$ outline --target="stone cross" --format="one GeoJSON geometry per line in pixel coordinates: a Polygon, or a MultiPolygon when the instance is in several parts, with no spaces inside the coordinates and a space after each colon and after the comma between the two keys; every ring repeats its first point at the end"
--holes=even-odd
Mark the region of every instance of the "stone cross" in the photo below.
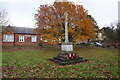
{"type": "Polygon", "coordinates": [[[66,12],[64,13],[65,19],[65,43],[69,43],[68,36],[68,28],[67,23],[68,25],[68,18],[67,20],[68,13],[66,12]]]}

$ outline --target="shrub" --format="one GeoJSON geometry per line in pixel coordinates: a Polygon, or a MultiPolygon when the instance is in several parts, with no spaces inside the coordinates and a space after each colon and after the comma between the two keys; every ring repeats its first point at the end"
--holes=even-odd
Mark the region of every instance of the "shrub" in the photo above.
{"type": "Polygon", "coordinates": [[[42,46],[43,45],[43,41],[39,41],[39,44],[37,45],[42,46]]]}

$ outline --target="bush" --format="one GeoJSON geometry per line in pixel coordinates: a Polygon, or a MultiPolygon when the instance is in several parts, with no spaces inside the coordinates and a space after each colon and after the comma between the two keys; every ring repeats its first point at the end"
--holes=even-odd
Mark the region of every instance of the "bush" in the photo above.
{"type": "Polygon", "coordinates": [[[105,48],[105,46],[101,46],[104,48],[105,48]]]}
{"type": "Polygon", "coordinates": [[[83,45],[87,46],[91,46],[90,45],[89,43],[87,43],[83,45]]]}
{"type": "Polygon", "coordinates": [[[85,46],[90,46],[90,44],[88,43],[80,43],[80,45],[85,46]]]}
{"type": "Polygon", "coordinates": [[[108,45],[106,47],[108,48],[112,46],[108,45]]]}
{"type": "Polygon", "coordinates": [[[109,45],[108,45],[101,46],[104,48],[108,48],[112,46],[109,45]]]}
{"type": "Polygon", "coordinates": [[[39,41],[39,46],[42,46],[43,45],[43,41],[39,41]]]}

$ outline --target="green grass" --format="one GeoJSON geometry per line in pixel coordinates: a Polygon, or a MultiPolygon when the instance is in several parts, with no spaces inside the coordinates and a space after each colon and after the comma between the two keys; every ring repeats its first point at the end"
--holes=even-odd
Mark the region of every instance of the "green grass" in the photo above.
{"type": "MultiPolygon", "coordinates": [[[[88,59],[92,61],[90,61],[85,63],[81,63],[72,65],[62,66],[57,65],[52,62],[47,60],[49,58],[55,57],[60,50],[58,47],[42,47],[44,48],[36,49],[32,49],[13,51],[3,51],[2,56],[3,75],[3,77],[10,78],[28,78],[32,77],[45,78],[117,78],[118,76],[118,50],[106,49],[88,48],[75,48],[75,52],[80,56],[88,59]]],[[[4,48],[7,49],[9,48],[4,48]]]]}

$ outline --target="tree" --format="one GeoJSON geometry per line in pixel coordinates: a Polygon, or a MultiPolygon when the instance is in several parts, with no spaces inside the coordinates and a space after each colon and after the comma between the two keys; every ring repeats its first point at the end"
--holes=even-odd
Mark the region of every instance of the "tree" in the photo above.
{"type": "Polygon", "coordinates": [[[104,30],[104,35],[106,36],[105,40],[110,41],[112,41],[112,44],[117,43],[120,41],[120,35],[119,37],[120,33],[120,24],[118,23],[116,24],[113,25],[112,23],[109,27],[105,27],[101,28],[104,30]],[[114,26],[115,25],[118,27],[116,29],[114,26]]]}
{"type": "Polygon", "coordinates": [[[67,2],[67,1],[65,2],[62,1],[58,2],[54,2],[53,5],[40,5],[39,9],[37,10],[37,14],[35,14],[35,20],[37,21],[36,24],[39,27],[36,30],[39,34],[43,36],[43,38],[48,40],[49,43],[53,42],[50,40],[55,40],[57,42],[62,42],[60,41],[64,40],[64,34],[65,36],[64,32],[65,27],[64,22],[65,18],[64,13],[67,12],[68,14],[68,26],[69,40],[73,42],[80,41],[84,41],[88,39],[96,37],[95,36],[95,30],[94,25],[95,27],[96,23],[94,20],[93,21],[89,15],[88,17],[88,11],[84,9],[85,8],[81,5],[75,5],[75,4],[71,2],[67,2]]]}
{"type": "Polygon", "coordinates": [[[104,31],[104,35],[106,36],[105,40],[114,42],[114,37],[113,28],[111,27],[106,27],[102,28],[104,31]]]}
{"type": "Polygon", "coordinates": [[[9,33],[7,32],[12,33],[14,31],[12,27],[9,25],[7,26],[3,26],[6,28],[3,28],[2,32],[5,33],[9,33]]]}
{"type": "Polygon", "coordinates": [[[6,13],[5,9],[0,9],[0,26],[6,25],[8,23],[7,12],[6,13]]]}
{"type": "Polygon", "coordinates": [[[116,32],[117,36],[117,41],[120,45],[120,23],[116,24],[117,26],[116,32]]]}

